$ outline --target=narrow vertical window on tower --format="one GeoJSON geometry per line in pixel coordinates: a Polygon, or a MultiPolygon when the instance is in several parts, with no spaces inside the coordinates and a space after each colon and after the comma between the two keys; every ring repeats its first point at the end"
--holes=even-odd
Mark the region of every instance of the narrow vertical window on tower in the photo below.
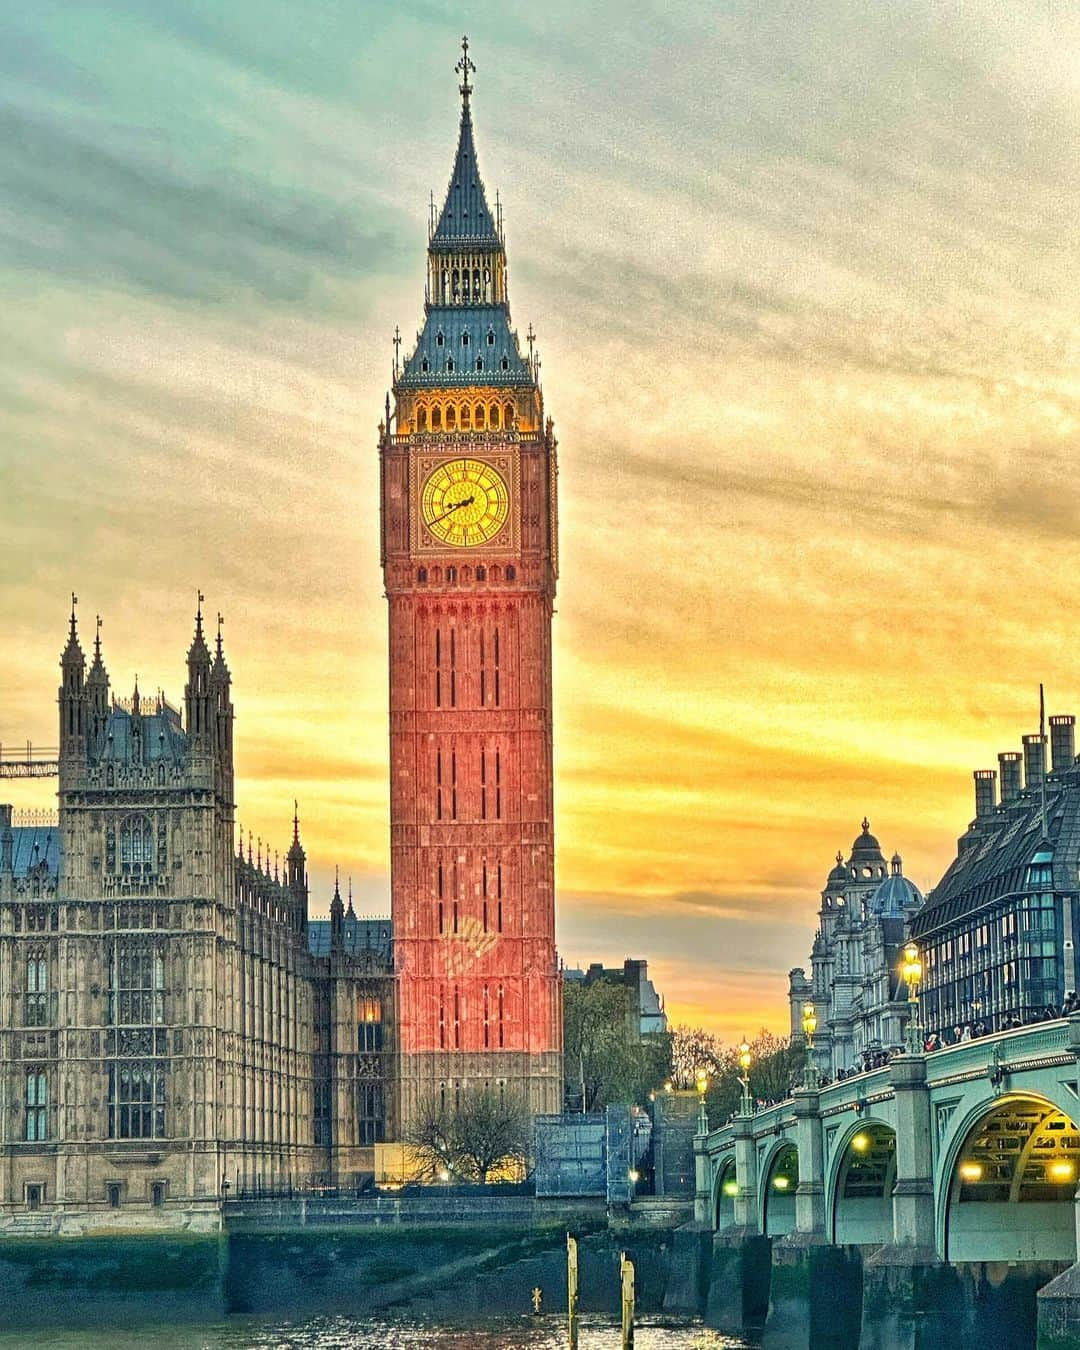
{"type": "Polygon", "coordinates": [[[436,819],[440,821],[443,819],[443,759],[441,746],[436,752],[436,819]]]}
{"type": "Polygon", "coordinates": [[[504,989],[501,982],[498,987],[497,1000],[498,1044],[501,1049],[504,1045],[505,1041],[504,1024],[504,989]]]}
{"type": "Polygon", "coordinates": [[[456,749],[451,751],[451,819],[456,821],[458,816],[457,764],[456,749]]]}
{"type": "Polygon", "coordinates": [[[441,707],[442,682],[441,659],[441,629],[436,626],[434,637],[434,651],[435,703],[436,707],[441,707]]]}
{"type": "Polygon", "coordinates": [[[499,708],[501,701],[501,664],[500,641],[500,631],[497,625],[494,630],[493,641],[494,675],[494,705],[499,708]]]}
{"type": "Polygon", "coordinates": [[[449,633],[450,661],[449,679],[450,683],[450,707],[456,707],[456,629],[452,626],[449,633]]]}
{"type": "Polygon", "coordinates": [[[446,1049],[446,1011],[445,990],[440,988],[439,996],[438,1017],[439,1041],[440,1048],[446,1049]]]}
{"type": "Polygon", "coordinates": [[[25,1138],[28,1142],[39,1142],[48,1139],[48,1080],[46,1071],[38,1066],[27,1069],[25,1083],[26,1087],[25,1138]]]}
{"type": "Polygon", "coordinates": [[[490,1009],[489,986],[484,983],[483,990],[483,1042],[485,1050],[490,1047],[490,1009]]]}
{"type": "Polygon", "coordinates": [[[437,888],[437,927],[440,934],[444,933],[444,867],[441,857],[437,866],[436,884],[437,888]]]}
{"type": "Polygon", "coordinates": [[[496,749],[495,754],[495,817],[498,821],[502,819],[501,753],[500,750],[496,749]]]}
{"type": "Polygon", "coordinates": [[[488,871],[486,858],[482,865],[482,923],[483,931],[486,933],[489,927],[488,878],[488,871]]]}
{"type": "Polygon", "coordinates": [[[487,758],[486,751],[482,749],[480,756],[480,774],[481,786],[480,790],[481,804],[481,820],[487,820],[487,758]]]}
{"type": "Polygon", "coordinates": [[[453,1011],[454,1015],[453,1026],[454,1046],[455,1050],[460,1048],[461,1034],[461,998],[459,989],[455,984],[454,991],[454,1007],[453,1011]]]}
{"type": "Polygon", "coordinates": [[[497,866],[497,931],[501,933],[503,930],[503,870],[501,860],[497,866]]]}

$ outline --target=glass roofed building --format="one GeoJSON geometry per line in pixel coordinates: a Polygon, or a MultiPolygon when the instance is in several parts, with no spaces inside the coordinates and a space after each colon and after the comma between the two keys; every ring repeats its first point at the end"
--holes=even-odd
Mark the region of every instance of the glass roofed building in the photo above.
{"type": "Polygon", "coordinates": [[[1051,767],[1047,773],[1045,735],[1025,735],[1022,751],[999,754],[999,769],[975,771],[976,815],[958,843],[957,855],[910,928],[923,953],[924,979],[921,995],[921,1018],[926,1028],[946,1035],[968,1022],[982,1022],[989,1031],[1043,1015],[1050,1006],[1056,1010],[1076,988],[1075,940],[1080,856],[1080,772],[1075,753],[1075,717],[1050,717],[1051,767]]]}

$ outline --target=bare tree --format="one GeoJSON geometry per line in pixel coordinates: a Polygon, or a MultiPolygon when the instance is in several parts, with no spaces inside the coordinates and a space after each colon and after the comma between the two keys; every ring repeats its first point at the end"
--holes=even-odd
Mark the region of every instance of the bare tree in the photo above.
{"type": "Polygon", "coordinates": [[[717,1037],[701,1028],[694,1028],[684,1025],[675,1027],[672,1040],[672,1082],[674,1087],[681,1089],[695,1088],[697,1070],[702,1066],[712,1081],[725,1072],[725,1053],[717,1037]]]}
{"type": "Polygon", "coordinates": [[[424,1100],[406,1137],[423,1176],[432,1179],[444,1173],[454,1179],[485,1184],[493,1172],[523,1173],[527,1159],[529,1136],[529,1112],[523,1099],[518,1093],[477,1086],[463,1091],[455,1106],[444,1106],[439,1098],[429,1097],[424,1100]]]}

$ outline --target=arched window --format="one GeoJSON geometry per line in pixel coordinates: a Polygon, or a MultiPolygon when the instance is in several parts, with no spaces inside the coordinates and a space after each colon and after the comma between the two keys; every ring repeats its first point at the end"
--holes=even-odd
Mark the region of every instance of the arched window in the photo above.
{"type": "Polygon", "coordinates": [[[516,578],[516,570],[514,566],[508,564],[506,568],[506,582],[513,582],[516,578]]]}
{"type": "Polygon", "coordinates": [[[489,328],[486,336],[487,346],[495,346],[495,335],[493,329],[489,328]]]}
{"type": "Polygon", "coordinates": [[[501,369],[505,371],[509,370],[509,361],[508,357],[504,356],[501,360],[501,369]]]}
{"type": "Polygon", "coordinates": [[[460,299],[460,276],[458,268],[454,268],[452,274],[452,298],[456,301],[460,299]]]}
{"type": "Polygon", "coordinates": [[[49,1136],[48,1127],[48,1080],[46,1071],[39,1067],[31,1067],[26,1072],[26,1106],[25,1137],[27,1141],[33,1142],[46,1140],[49,1136]]]}
{"type": "Polygon", "coordinates": [[[468,403],[464,403],[461,408],[460,413],[460,428],[463,430],[470,430],[472,422],[471,413],[471,408],[468,403]]]}
{"type": "MultiPolygon", "coordinates": [[[[475,408],[474,423],[476,430],[481,431],[485,429],[486,419],[486,412],[485,407],[482,403],[478,403],[475,408]]],[[[482,358],[478,358],[478,369],[481,366],[482,358]]]]}
{"type": "Polygon", "coordinates": [[[480,272],[478,268],[473,268],[473,287],[474,293],[479,299],[480,291],[480,272]]]}
{"type": "Polygon", "coordinates": [[[428,420],[428,415],[426,406],[420,405],[417,410],[417,430],[423,432],[427,432],[428,420]]]}
{"type": "Polygon", "coordinates": [[[426,584],[428,580],[428,570],[424,567],[419,567],[417,575],[418,584],[426,584]]]}
{"type": "Polygon", "coordinates": [[[484,367],[484,362],[482,356],[477,356],[475,366],[477,371],[483,371],[484,367]]]}
{"type": "Polygon", "coordinates": [[[469,335],[468,331],[463,331],[461,335],[461,345],[466,348],[469,344],[469,335]]]}
{"type": "Polygon", "coordinates": [[[27,959],[26,972],[26,987],[24,1025],[29,1026],[44,1026],[48,1024],[48,1005],[49,1001],[48,986],[48,965],[47,950],[43,947],[31,948],[27,959]]]}
{"type": "Polygon", "coordinates": [[[431,410],[431,426],[433,431],[437,431],[441,429],[442,425],[442,414],[441,407],[437,405],[431,410]]]}
{"type": "MultiPolygon", "coordinates": [[[[490,269],[485,268],[483,272],[484,298],[487,300],[491,298],[490,291],[491,276],[490,269]]],[[[493,342],[493,335],[491,335],[488,340],[493,342]]]]}
{"type": "Polygon", "coordinates": [[[490,568],[490,580],[494,583],[498,583],[501,578],[500,568],[496,565],[495,565],[490,568]]]}
{"type": "Polygon", "coordinates": [[[108,1022],[114,1026],[161,1026],[165,1019],[165,966],[164,945],[150,938],[117,938],[109,952],[109,977],[108,1022]]]}
{"type": "Polygon", "coordinates": [[[120,835],[120,870],[122,875],[129,876],[150,875],[154,870],[154,843],[152,825],[148,817],[140,815],[126,817],[122,824],[120,835]]]}
{"type": "Polygon", "coordinates": [[[441,329],[437,333],[436,338],[436,342],[437,346],[442,347],[444,344],[444,335],[441,329]]]}
{"type": "Polygon", "coordinates": [[[428,359],[426,357],[421,360],[421,368],[422,372],[428,372],[430,368],[428,359]]]}
{"type": "Polygon", "coordinates": [[[360,995],[357,1001],[358,1040],[357,1047],[359,1052],[379,1052],[383,1047],[382,1006],[381,1000],[373,995],[360,995]]]}
{"type": "Polygon", "coordinates": [[[477,582],[482,582],[486,580],[487,576],[486,568],[481,564],[476,567],[475,578],[477,582]]]}
{"type": "Polygon", "coordinates": [[[515,410],[512,402],[505,402],[503,410],[504,425],[506,429],[512,429],[515,422],[515,410]]]}
{"type": "Polygon", "coordinates": [[[491,403],[489,411],[489,425],[492,430],[498,430],[500,426],[500,409],[498,403],[491,403]]]}
{"type": "Polygon", "coordinates": [[[457,583],[457,570],[455,566],[448,566],[446,569],[446,583],[449,585],[457,583]]]}
{"type": "Polygon", "coordinates": [[[455,369],[455,363],[453,357],[448,357],[446,363],[446,368],[447,372],[452,373],[455,369]]]}
{"type": "MultiPolygon", "coordinates": [[[[447,431],[454,431],[456,428],[456,408],[452,403],[446,406],[446,417],[445,422],[447,431]]],[[[448,363],[449,367],[453,363],[448,363]]]]}

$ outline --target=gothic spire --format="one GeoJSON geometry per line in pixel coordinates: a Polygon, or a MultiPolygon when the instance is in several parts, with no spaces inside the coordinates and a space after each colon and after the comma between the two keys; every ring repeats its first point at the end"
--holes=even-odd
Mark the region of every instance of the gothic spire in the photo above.
{"type": "Polygon", "coordinates": [[[62,654],[62,665],[68,667],[76,667],[81,668],[84,664],[84,657],[78,637],[76,612],[78,601],[77,595],[72,591],[68,641],[62,654]]]}
{"type": "Polygon", "coordinates": [[[482,181],[479,174],[473,132],[470,101],[473,88],[468,77],[476,68],[468,54],[468,37],[462,40],[462,57],[455,68],[463,77],[460,89],[462,101],[458,143],[454,164],[443,207],[428,245],[432,251],[450,251],[466,245],[473,248],[502,250],[502,242],[496,219],[487,202],[482,181]]]}

